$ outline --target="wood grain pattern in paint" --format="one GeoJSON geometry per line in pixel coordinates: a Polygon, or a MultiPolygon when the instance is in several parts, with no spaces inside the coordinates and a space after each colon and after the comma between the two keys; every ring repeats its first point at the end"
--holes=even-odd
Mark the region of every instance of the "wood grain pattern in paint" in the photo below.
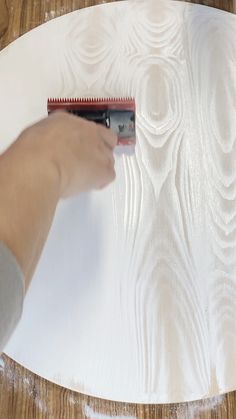
{"type": "MultiPolygon", "coordinates": [[[[208,184],[207,187],[209,186],[208,184]]],[[[207,190],[208,190],[208,189],[207,188],[207,190]]]]}

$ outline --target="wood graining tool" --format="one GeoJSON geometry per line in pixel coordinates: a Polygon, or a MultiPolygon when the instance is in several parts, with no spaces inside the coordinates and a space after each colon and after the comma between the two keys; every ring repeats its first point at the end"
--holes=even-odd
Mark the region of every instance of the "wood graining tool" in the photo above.
{"type": "Polygon", "coordinates": [[[48,114],[57,110],[64,110],[72,114],[103,125],[113,130],[118,135],[118,145],[135,145],[136,141],[135,126],[135,100],[132,98],[111,98],[107,99],[103,98],[95,98],[59,99],[54,98],[52,99],[48,99],[48,114]]]}

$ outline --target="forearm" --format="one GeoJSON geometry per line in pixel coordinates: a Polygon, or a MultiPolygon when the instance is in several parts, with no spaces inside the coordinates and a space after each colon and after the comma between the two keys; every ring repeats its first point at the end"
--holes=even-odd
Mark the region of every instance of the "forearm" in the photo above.
{"type": "Polygon", "coordinates": [[[112,181],[115,177],[113,150],[117,143],[117,136],[106,128],[64,112],[55,112],[54,114],[27,129],[13,145],[0,158],[0,241],[6,244],[15,256],[26,278],[26,288],[32,276],[46,240],[59,198],[72,196],[85,191],[102,188],[112,181]]]}
{"type": "Polygon", "coordinates": [[[0,156],[0,240],[6,244],[15,256],[26,278],[26,289],[31,278],[42,251],[45,242],[52,222],[59,196],[59,178],[56,170],[47,160],[45,155],[41,152],[42,148],[37,143],[38,139],[34,141],[29,135],[23,135],[10,149],[0,156]]]}

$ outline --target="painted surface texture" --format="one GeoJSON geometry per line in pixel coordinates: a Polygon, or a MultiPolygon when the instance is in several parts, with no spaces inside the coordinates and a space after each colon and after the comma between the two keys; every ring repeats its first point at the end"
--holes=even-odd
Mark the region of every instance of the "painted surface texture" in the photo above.
{"type": "Polygon", "coordinates": [[[213,9],[176,2],[158,2],[150,0],[124,2],[83,10],[50,22],[21,38],[0,54],[0,92],[7,99],[1,107],[2,151],[25,126],[46,115],[46,99],[50,96],[135,96],[137,104],[137,146],[135,155],[116,154],[117,181],[103,192],[88,194],[60,204],[47,244],[26,301],[23,319],[6,350],[7,354],[37,374],[69,388],[108,399],[144,403],[155,403],[185,401],[219,394],[236,388],[236,248],[235,244],[236,184],[235,134],[236,130],[236,17],[213,9]],[[19,75],[15,79],[16,64],[19,75]],[[14,125],[8,122],[14,116],[14,125]]]}

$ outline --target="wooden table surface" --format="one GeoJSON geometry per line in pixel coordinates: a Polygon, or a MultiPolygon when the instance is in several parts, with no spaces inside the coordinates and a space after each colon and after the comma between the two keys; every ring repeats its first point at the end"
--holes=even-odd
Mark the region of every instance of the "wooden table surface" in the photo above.
{"type": "MultiPolygon", "coordinates": [[[[111,402],[82,395],[53,384],[33,374],[4,355],[0,359],[0,419],[83,419],[108,419],[112,417],[132,419],[136,418],[193,419],[236,419],[236,392],[210,399],[191,403],[167,405],[137,405],[111,402]]],[[[5,0],[0,0],[0,35],[7,25],[7,30],[0,40],[0,49],[4,47],[24,33],[44,22],[69,12],[85,7],[110,2],[105,0],[7,0],[7,6],[9,13],[9,23],[4,12],[5,0]]],[[[199,3],[236,13],[236,0],[192,0],[191,3],[199,3]]]]}

